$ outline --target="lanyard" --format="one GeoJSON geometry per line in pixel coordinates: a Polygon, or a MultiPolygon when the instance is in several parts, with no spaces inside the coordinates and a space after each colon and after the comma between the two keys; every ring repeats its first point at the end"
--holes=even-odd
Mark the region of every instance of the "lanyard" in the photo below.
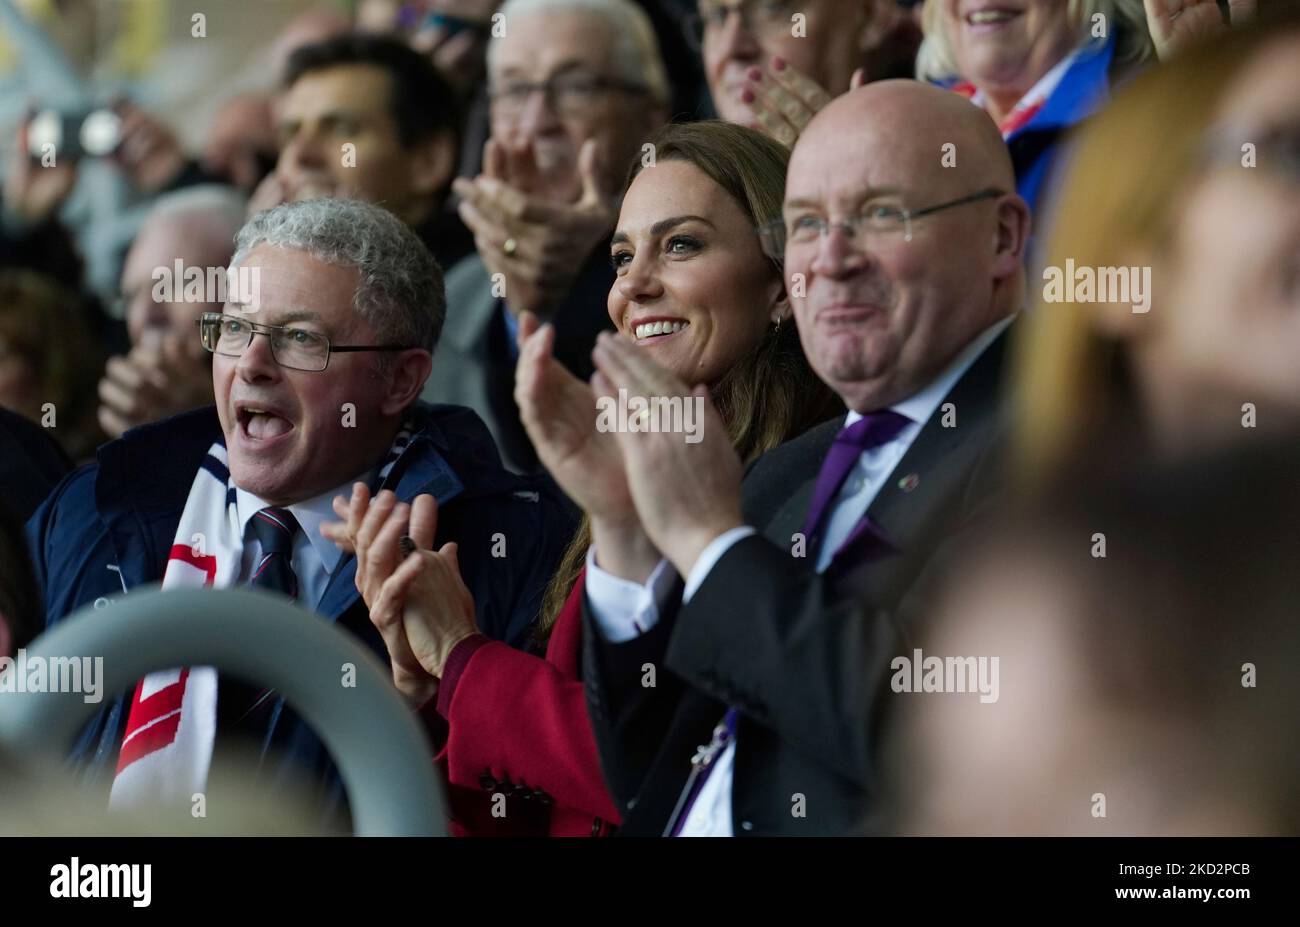
{"type": "Polygon", "coordinates": [[[664,836],[679,836],[684,825],[714,767],[715,762],[729,744],[734,741],[738,716],[737,708],[729,708],[721,721],[713,730],[710,742],[700,746],[692,758],[692,769],[666,830],[664,836]]]}

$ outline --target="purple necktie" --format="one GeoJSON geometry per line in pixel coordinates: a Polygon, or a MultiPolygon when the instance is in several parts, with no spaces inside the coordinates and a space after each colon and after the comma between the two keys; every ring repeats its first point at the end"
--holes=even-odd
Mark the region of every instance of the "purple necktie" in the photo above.
{"type": "Polygon", "coordinates": [[[869,414],[839,431],[821,467],[804,527],[804,536],[810,539],[820,532],[829,509],[846,479],[863,453],[892,441],[911,420],[902,414],[887,409],[869,414]]]}

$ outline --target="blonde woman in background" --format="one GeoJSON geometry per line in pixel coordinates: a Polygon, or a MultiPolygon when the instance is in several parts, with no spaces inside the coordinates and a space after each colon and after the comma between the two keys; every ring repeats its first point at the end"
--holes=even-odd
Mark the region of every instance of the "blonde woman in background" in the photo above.
{"type": "Polygon", "coordinates": [[[1012,154],[1018,192],[1035,212],[1061,136],[1104,104],[1112,86],[1155,56],[1141,0],[1000,0],[996,6],[970,0],[928,0],[923,13],[925,39],[917,58],[917,77],[952,88],[988,112],[1000,128],[1012,154]]]}

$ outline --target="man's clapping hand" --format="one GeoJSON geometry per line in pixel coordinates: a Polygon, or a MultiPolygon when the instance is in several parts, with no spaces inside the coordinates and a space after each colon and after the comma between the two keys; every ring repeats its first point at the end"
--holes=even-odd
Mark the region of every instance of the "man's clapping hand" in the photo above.
{"type": "Polygon", "coordinates": [[[213,403],[212,376],[205,356],[189,349],[187,340],[168,335],[143,341],[124,356],[116,356],[109,359],[98,389],[101,404],[98,413],[99,425],[110,438],[119,437],[128,429],[213,403]]]}
{"type": "Polygon", "coordinates": [[[484,151],[484,173],[472,181],[459,177],[452,186],[461,199],[459,214],[474,235],[476,247],[490,274],[504,275],[506,306],[517,316],[526,311],[546,315],[566,295],[591,251],[612,231],[617,217],[617,195],[602,181],[596,143],[589,139],[580,150],[578,167],[582,185],[581,194],[574,203],[558,203],[541,195],[541,175],[529,147],[514,151],[489,138],[484,151]]]}

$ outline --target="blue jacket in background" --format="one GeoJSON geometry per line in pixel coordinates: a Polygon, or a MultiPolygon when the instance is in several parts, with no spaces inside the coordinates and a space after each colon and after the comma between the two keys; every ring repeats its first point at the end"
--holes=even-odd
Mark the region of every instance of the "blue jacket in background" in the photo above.
{"type": "MultiPolygon", "coordinates": [[[[1085,45],[1041,108],[1031,119],[1006,138],[1014,169],[1018,194],[1025,199],[1037,221],[1045,185],[1053,171],[1053,165],[1066,133],[1104,105],[1110,95],[1116,40],[1113,35],[1104,41],[1085,45]]],[[[972,85],[958,77],[936,82],[941,86],[966,94],[975,92],[972,85]]]]}
{"type": "Polygon", "coordinates": [[[1010,151],[1017,181],[1017,191],[1027,202],[1034,216],[1039,217],[1040,199],[1065,133],[1101,107],[1109,97],[1111,82],[1111,67],[1114,56],[1116,41],[1113,35],[1103,43],[1084,47],[1039,111],[1026,124],[1015,131],[1006,141],[1010,151]]]}
{"type": "MultiPolygon", "coordinates": [[[[97,461],[65,477],[31,519],[26,529],[49,627],[87,604],[110,609],[121,596],[161,581],[188,494],[202,460],[221,432],[214,406],[135,429],[98,449],[97,461]]],[[[436,545],[457,541],[462,576],[474,597],[480,629],[490,637],[518,647],[528,647],[545,589],[577,524],[572,510],[543,480],[511,474],[503,468],[494,443],[479,417],[467,408],[419,404],[415,433],[381,487],[393,489],[402,502],[428,491],[440,499],[436,545]],[[494,542],[505,538],[505,556],[493,556],[494,542]]],[[[341,781],[321,742],[279,697],[267,718],[262,750],[278,758],[262,768],[270,787],[284,787],[294,772],[319,785],[317,800],[325,817],[335,817],[343,807],[341,781]]],[[[132,692],[111,696],[74,744],[71,761],[82,780],[107,790],[113,777],[132,692]]],[[[331,577],[317,612],[355,634],[387,664],[387,652],[355,587],[355,557],[346,555],[331,577]]]]}

